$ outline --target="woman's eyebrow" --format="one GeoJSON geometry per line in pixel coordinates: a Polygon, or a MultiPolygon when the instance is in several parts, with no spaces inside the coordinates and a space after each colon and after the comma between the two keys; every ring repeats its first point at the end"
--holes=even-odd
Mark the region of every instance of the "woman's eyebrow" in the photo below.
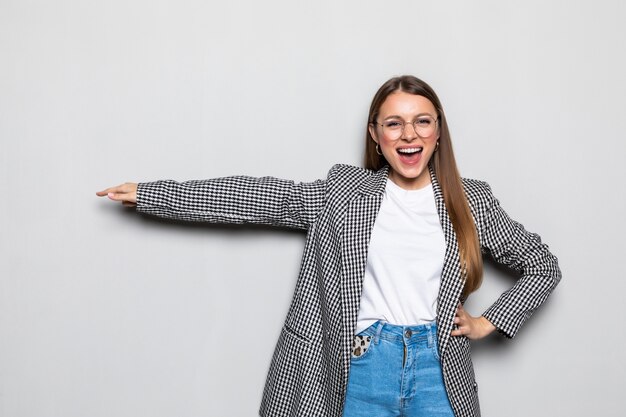
{"type": "MultiPolygon", "coordinates": [[[[437,117],[427,112],[423,112],[413,116],[413,119],[426,115],[432,117],[437,117]]],[[[386,117],[385,116],[384,120],[395,118],[403,120],[403,119],[401,116],[397,115],[390,115],[386,117]]]]}

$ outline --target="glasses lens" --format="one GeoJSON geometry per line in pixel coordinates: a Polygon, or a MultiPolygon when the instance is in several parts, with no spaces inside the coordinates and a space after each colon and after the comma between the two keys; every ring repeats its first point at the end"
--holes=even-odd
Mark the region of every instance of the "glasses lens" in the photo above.
{"type": "Polygon", "coordinates": [[[436,126],[436,121],[431,117],[424,116],[419,118],[414,121],[413,125],[417,134],[421,137],[425,138],[430,136],[434,134],[436,126]]]}
{"type": "Polygon", "coordinates": [[[404,126],[403,122],[398,121],[394,120],[390,120],[383,122],[383,134],[388,138],[392,140],[396,140],[400,138],[403,132],[404,126]]]}

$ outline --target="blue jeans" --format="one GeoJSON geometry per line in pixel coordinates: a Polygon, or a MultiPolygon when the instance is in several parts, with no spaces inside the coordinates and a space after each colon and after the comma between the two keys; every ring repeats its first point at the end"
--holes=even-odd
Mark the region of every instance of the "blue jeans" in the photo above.
{"type": "Polygon", "coordinates": [[[415,326],[404,326],[392,325],[378,321],[355,337],[343,417],[367,416],[372,417],[455,417],[451,406],[444,385],[437,345],[437,327],[435,323],[415,326]]]}

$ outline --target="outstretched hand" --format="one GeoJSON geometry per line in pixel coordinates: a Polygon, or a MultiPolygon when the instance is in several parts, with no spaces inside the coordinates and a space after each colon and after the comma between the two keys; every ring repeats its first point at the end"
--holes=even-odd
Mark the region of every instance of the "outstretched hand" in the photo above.
{"type": "Polygon", "coordinates": [[[456,311],[456,315],[453,322],[457,325],[457,329],[453,330],[451,333],[452,336],[465,336],[473,340],[480,339],[490,334],[495,330],[495,326],[484,317],[483,316],[477,317],[473,317],[464,310],[463,306],[459,303],[456,311]]]}
{"type": "Polygon", "coordinates": [[[126,182],[126,183],[116,186],[107,188],[101,191],[96,192],[96,196],[97,195],[101,197],[106,196],[110,199],[116,201],[120,201],[125,206],[129,206],[133,207],[136,206],[136,201],[137,183],[126,182]]]}

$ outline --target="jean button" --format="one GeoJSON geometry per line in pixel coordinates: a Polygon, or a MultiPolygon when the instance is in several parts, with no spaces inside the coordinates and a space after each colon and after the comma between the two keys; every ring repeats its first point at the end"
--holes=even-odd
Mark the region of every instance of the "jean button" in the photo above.
{"type": "Polygon", "coordinates": [[[407,329],[405,332],[405,336],[406,338],[410,338],[412,335],[412,333],[410,329],[407,329]]]}

